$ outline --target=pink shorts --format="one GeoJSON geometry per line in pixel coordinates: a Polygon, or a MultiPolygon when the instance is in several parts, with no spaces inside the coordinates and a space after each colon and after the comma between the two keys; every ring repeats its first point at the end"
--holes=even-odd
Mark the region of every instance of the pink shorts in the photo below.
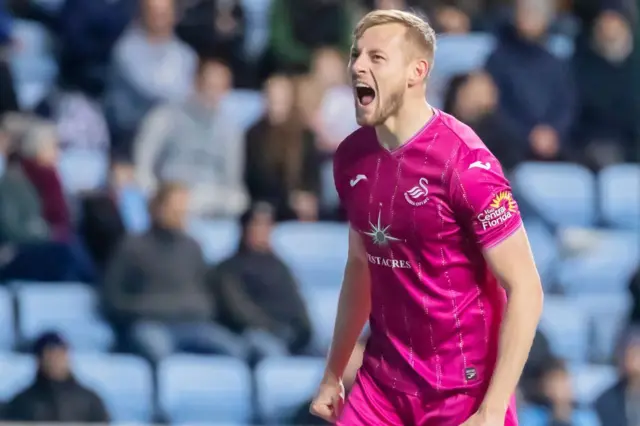
{"type": "MultiPolygon", "coordinates": [[[[407,394],[386,388],[381,388],[372,377],[360,369],[355,383],[348,397],[342,414],[337,423],[338,426],[459,426],[476,412],[479,406],[483,395],[459,394],[444,397],[436,401],[407,394]]],[[[515,402],[513,398],[505,419],[505,426],[518,426],[515,402]]]]}

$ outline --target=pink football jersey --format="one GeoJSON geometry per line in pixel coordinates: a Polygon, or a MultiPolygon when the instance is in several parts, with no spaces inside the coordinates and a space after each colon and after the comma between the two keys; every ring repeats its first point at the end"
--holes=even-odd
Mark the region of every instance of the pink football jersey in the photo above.
{"type": "Polygon", "coordinates": [[[487,386],[496,361],[499,329],[506,302],[506,294],[488,268],[483,252],[513,234],[522,224],[518,208],[500,164],[472,130],[454,118],[437,110],[432,119],[407,143],[391,152],[379,146],[374,128],[364,127],[356,131],[341,144],[334,158],[334,174],[337,189],[352,228],[360,234],[366,249],[371,279],[372,310],[370,317],[371,337],[368,343],[363,368],[379,381],[400,391],[412,394],[452,392],[487,386]]]}

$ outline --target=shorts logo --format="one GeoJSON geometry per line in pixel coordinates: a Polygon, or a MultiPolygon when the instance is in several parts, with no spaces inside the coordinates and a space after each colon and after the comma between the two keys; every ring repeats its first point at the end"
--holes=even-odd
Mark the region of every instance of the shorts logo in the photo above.
{"type": "Polygon", "coordinates": [[[428,180],[425,178],[420,178],[419,184],[413,187],[409,190],[404,193],[404,197],[408,203],[414,206],[421,206],[427,203],[428,199],[428,180]]]}
{"type": "Polygon", "coordinates": [[[471,367],[470,368],[466,368],[464,372],[466,380],[468,381],[475,380],[477,377],[477,372],[475,368],[471,367]]]}
{"type": "Polygon", "coordinates": [[[506,222],[517,213],[517,207],[514,199],[511,193],[507,191],[502,191],[495,196],[491,202],[488,208],[487,208],[477,216],[483,230],[486,230],[502,224],[506,222]]]}

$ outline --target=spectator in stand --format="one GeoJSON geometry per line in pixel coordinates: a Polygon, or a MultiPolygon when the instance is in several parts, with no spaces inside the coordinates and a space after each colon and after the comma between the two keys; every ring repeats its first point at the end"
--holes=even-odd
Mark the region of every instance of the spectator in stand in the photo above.
{"type": "Polygon", "coordinates": [[[105,270],[121,241],[126,235],[127,231],[134,233],[139,233],[147,230],[149,220],[146,202],[142,193],[135,184],[135,174],[133,166],[129,162],[114,159],[111,164],[109,184],[102,190],[84,194],[81,198],[81,220],[79,226],[80,232],[97,267],[101,272],[105,270]]]}
{"type": "Polygon", "coordinates": [[[274,220],[272,209],[268,205],[258,204],[244,214],[241,218],[242,233],[238,252],[211,270],[208,281],[211,292],[219,302],[220,310],[219,321],[237,333],[243,335],[264,349],[262,354],[266,356],[267,348],[272,352],[299,354],[308,352],[312,336],[311,323],[297,284],[290,270],[272,250],[270,241],[274,220]]]}
{"type": "Polygon", "coordinates": [[[96,0],[89,1],[81,0],[64,0],[58,15],[58,24],[56,28],[60,38],[61,56],[61,73],[64,79],[88,94],[100,95],[104,88],[109,63],[114,45],[134,17],[138,2],[130,1],[96,0]]]}
{"type": "Polygon", "coordinates": [[[539,330],[537,330],[534,339],[533,344],[526,363],[520,380],[519,387],[522,397],[532,402],[543,403],[545,399],[541,391],[540,384],[541,378],[546,370],[546,367],[555,361],[555,357],[553,356],[549,342],[545,335],[539,330]]]}
{"type": "Polygon", "coordinates": [[[306,72],[314,50],[323,47],[331,46],[347,52],[351,45],[352,19],[348,3],[342,0],[309,0],[305,1],[293,0],[275,0],[272,6],[271,35],[270,46],[267,53],[267,62],[265,71],[269,74],[276,72],[306,72]]]}
{"type": "Polygon", "coordinates": [[[12,254],[0,268],[0,275],[4,279],[15,279],[52,281],[73,280],[91,282],[95,279],[92,263],[77,239],[71,225],[70,215],[56,168],[57,156],[57,133],[54,125],[49,123],[34,122],[27,131],[17,153],[11,154],[6,173],[0,181],[0,243],[9,244],[12,254]],[[38,268],[33,268],[33,264],[38,264],[38,268]]]}
{"type": "Polygon", "coordinates": [[[541,407],[546,418],[545,425],[550,426],[579,426],[584,423],[580,420],[581,415],[576,409],[570,375],[563,361],[557,359],[549,361],[545,364],[540,383],[540,390],[543,398],[541,407]]]}
{"type": "Polygon", "coordinates": [[[245,53],[246,19],[244,9],[240,0],[197,0],[183,9],[177,29],[178,36],[191,46],[199,55],[204,56],[215,54],[221,54],[229,65],[234,76],[234,82],[236,86],[245,87],[250,86],[253,82],[249,63],[245,53]]]}
{"type": "Polygon", "coordinates": [[[554,15],[555,3],[550,0],[517,0],[515,15],[515,24],[504,27],[499,36],[498,46],[488,60],[486,67],[496,83],[499,90],[499,109],[504,118],[512,122],[519,134],[519,140],[529,142],[518,150],[527,150],[529,158],[540,160],[555,160],[564,159],[568,156],[565,145],[572,127],[575,113],[575,96],[573,80],[565,64],[546,49],[545,44],[548,28],[554,15]]]}
{"type": "Polygon", "coordinates": [[[238,217],[246,207],[247,199],[242,176],[245,158],[245,147],[242,131],[231,112],[224,107],[223,99],[230,91],[232,84],[232,76],[228,67],[220,59],[202,58],[195,74],[195,89],[191,97],[184,102],[164,104],[153,110],[145,119],[135,140],[135,159],[137,179],[147,193],[154,191],[158,180],[180,181],[188,186],[191,193],[190,212],[198,215],[232,217],[238,217]]]}
{"type": "Polygon", "coordinates": [[[623,340],[620,353],[620,364],[621,370],[620,381],[598,398],[595,407],[602,424],[608,426],[640,426],[640,330],[637,326],[630,329],[623,340]]]}
{"type": "Polygon", "coordinates": [[[205,282],[206,265],[201,249],[196,241],[185,233],[189,192],[185,186],[177,183],[165,183],[160,186],[151,204],[152,228],[145,233],[126,237],[114,255],[106,272],[104,282],[104,299],[107,316],[111,319],[125,347],[131,347],[152,361],[157,362],[176,351],[187,351],[228,355],[243,358],[247,356],[245,345],[239,337],[211,320],[215,307],[206,289],[205,282]]]}
{"type": "Polygon", "coordinates": [[[19,147],[21,168],[23,172],[38,193],[42,207],[43,216],[49,227],[54,238],[60,240],[68,240],[72,234],[71,216],[63,190],[62,183],[58,174],[57,165],[59,150],[59,135],[55,123],[47,122],[35,122],[27,132],[19,147]]]}
{"type": "Polygon", "coordinates": [[[314,52],[311,70],[309,76],[301,80],[298,89],[307,92],[309,97],[300,100],[303,110],[307,116],[316,137],[316,142],[318,149],[329,156],[333,155],[339,144],[350,134],[358,128],[355,118],[355,108],[353,98],[353,89],[348,80],[347,63],[343,54],[335,48],[321,48],[314,52]]]}
{"type": "Polygon", "coordinates": [[[527,140],[517,140],[520,136],[510,121],[504,117],[498,107],[498,91],[491,77],[486,72],[478,72],[472,74],[457,76],[452,79],[449,85],[445,101],[444,110],[470,126],[499,160],[505,169],[511,169],[526,158],[528,153],[524,148],[527,140]]]}
{"type": "MultiPolygon", "coordinates": [[[[192,78],[196,65],[197,59],[193,50],[177,38],[174,32],[175,18],[175,5],[173,0],[141,0],[141,21],[128,29],[118,41],[114,49],[105,101],[107,114],[115,140],[119,143],[126,143],[136,130],[141,119],[156,104],[165,101],[183,101],[192,91],[192,78]]],[[[125,154],[130,154],[127,145],[118,148],[125,154]]]]}
{"type": "Polygon", "coordinates": [[[603,11],[596,20],[590,38],[581,38],[573,59],[574,77],[577,83],[579,98],[578,114],[574,134],[574,149],[584,153],[586,163],[596,169],[618,162],[638,160],[636,142],[638,138],[636,121],[639,110],[633,91],[629,89],[634,85],[634,67],[631,56],[634,41],[631,26],[623,15],[614,11],[603,11]]]}
{"type": "Polygon", "coordinates": [[[97,423],[107,424],[110,420],[103,402],[95,392],[79,383],[74,377],[69,364],[69,349],[67,344],[61,336],[56,333],[49,332],[40,336],[34,344],[34,352],[38,359],[38,370],[34,382],[11,399],[4,409],[3,420],[10,422],[27,422],[50,423],[58,422],[70,424],[97,423]]]}
{"type": "Polygon", "coordinates": [[[92,152],[105,157],[109,156],[110,146],[110,136],[106,120],[100,104],[82,91],[80,87],[67,80],[60,79],[59,83],[41,102],[35,109],[35,113],[44,118],[55,122],[60,140],[60,151],[75,151],[92,152]]]}
{"type": "Polygon", "coordinates": [[[295,97],[293,81],[285,76],[273,76],[265,83],[265,95],[267,102],[266,115],[248,131],[246,139],[247,147],[245,174],[246,185],[253,200],[266,201],[276,206],[276,217],[281,220],[297,219],[311,221],[318,219],[319,168],[320,160],[311,132],[306,128],[294,106],[295,97]]]}

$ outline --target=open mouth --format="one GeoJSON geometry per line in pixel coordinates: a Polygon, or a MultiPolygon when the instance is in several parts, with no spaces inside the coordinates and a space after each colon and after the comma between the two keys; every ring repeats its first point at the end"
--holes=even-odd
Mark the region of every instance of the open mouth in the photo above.
{"type": "Polygon", "coordinates": [[[364,83],[357,83],[355,87],[356,96],[360,105],[365,106],[369,105],[374,101],[376,94],[374,89],[370,86],[364,83]]]}

